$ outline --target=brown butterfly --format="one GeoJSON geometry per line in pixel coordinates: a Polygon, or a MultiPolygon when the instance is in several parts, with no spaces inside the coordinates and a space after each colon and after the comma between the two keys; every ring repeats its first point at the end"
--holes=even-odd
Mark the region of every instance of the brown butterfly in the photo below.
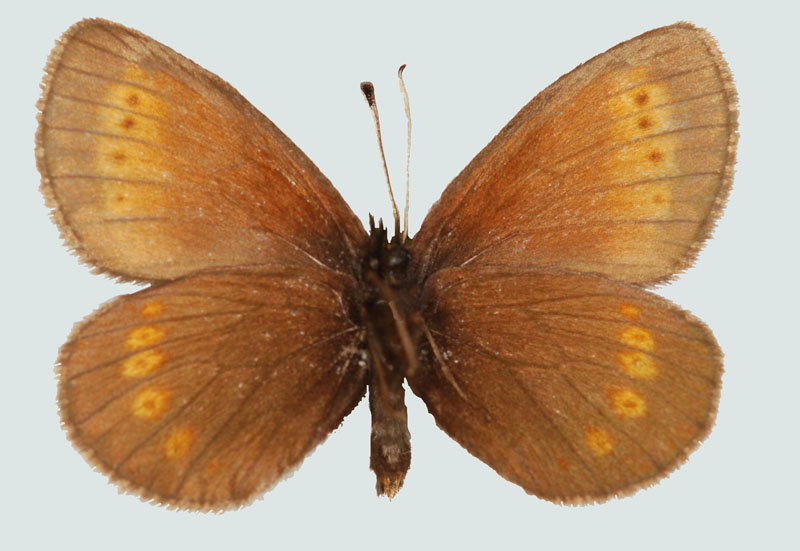
{"type": "Polygon", "coordinates": [[[92,463],[125,489],[156,502],[195,510],[221,510],[247,503],[294,469],[347,416],[368,389],[372,415],[371,460],[379,494],[396,495],[411,464],[403,381],[424,400],[440,427],[468,450],[525,491],[559,503],[593,502],[633,492],[673,471],[708,434],[717,409],[722,355],[708,327],[688,313],[644,288],[666,281],[690,266],[719,215],[731,185],[737,134],[736,94],[729,71],[711,35],[686,23],[657,29],[616,46],[565,75],[533,99],[446,189],[412,240],[395,219],[395,236],[371,220],[369,234],[325,177],[291,141],[227,83],[148,36],[105,20],[84,20],[66,31],[46,64],[36,151],[43,192],[68,245],[93,269],[122,279],[153,283],[148,289],[112,300],[75,327],[59,358],[61,416],[72,440],[92,463]]]}

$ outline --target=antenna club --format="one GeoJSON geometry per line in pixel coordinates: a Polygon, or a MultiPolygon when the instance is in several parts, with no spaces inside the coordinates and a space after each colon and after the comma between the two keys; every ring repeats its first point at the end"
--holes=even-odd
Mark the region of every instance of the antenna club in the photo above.
{"type": "Polygon", "coordinates": [[[370,81],[365,81],[360,84],[360,88],[369,106],[372,107],[375,105],[375,97],[374,86],[370,81]]]}

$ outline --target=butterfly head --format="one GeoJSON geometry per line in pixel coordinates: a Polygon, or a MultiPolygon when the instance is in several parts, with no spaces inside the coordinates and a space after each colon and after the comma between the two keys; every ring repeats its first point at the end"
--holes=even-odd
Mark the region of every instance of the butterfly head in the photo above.
{"type": "Polygon", "coordinates": [[[374,217],[370,216],[370,236],[369,247],[364,268],[365,280],[372,280],[378,278],[394,288],[405,286],[407,279],[407,270],[411,259],[411,255],[407,247],[409,240],[403,241],[402,235],[396,235],[389,241],[388,233],[381,220],[375,225],[374,217]]]}

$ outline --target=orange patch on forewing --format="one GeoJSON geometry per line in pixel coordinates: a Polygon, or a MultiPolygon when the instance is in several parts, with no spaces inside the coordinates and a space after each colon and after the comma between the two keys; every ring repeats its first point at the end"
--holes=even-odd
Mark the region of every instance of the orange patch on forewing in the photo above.
{"type": "Polygon", "coordinates": [[[163,366],[165,359],[165,354],[159,350],[153,349],[149,349],[134,354],[124,360],[122,364],[122,375],[129,378],[139,378],[148,376],[163,366]]]}
{"type": "Polygon", "coordinates": [[[135,328],[129,332],[125,342],[126,348],[134,350],[151,346],[159,342],[163,339],[165,334],[164,330],[157,326],[153,325],[148,325],[135,328]]]}
{"type": "Polygon", "coordinates": [[[154,317],[160,315],[163,311],[163,303],[158,300],[153,300],[148,302],[143,306],[141,310],[141,314],[145,317],[154,317]]]}
{"type": "Polygon", "coordinates": [[[631,347],[640,349],[648,352],[654,349],[655,343],[651,332],[643,327],[633,325],[625,327],[620,334],[620,341],[631,347]]]}
{"type": "Polygon", "coordinates": [[[644,352],[633,350],[621,350],[617,355],[618,362],[622,370],[627,374],[637,379],[648,379],[654,377],[658,372],[657,367],[653,358],[644,352]]]}
{"type": "Polygon", "coordinates": [[[671,107],[667,106],[638,111],[634,108],[620,119],[615,122],[613,132],[615,140],[619,143],[626,143],[630,141],[647,137],[652,135],[661,134],[672,129],[670,115],[671,117],[671,107]]]}
{"type": "Polygon", "coordinates": [[[157,119],[168,115],[168,106],[155,91],[162,89],[161,85],[166,85],[171,88],[169,76],[156,70],[150,71],[145,69],[140,66],[131,64],[126,67],[118,80],[113,82],[106,93],[106,103],[137,115],[142,115],[157,119]]]}
{"type": "Polygon", "coordinates": [[[620,314],[626,319],[631,321],[635,321],[639,319],[640,314],[640,310],[637,306],[630,304],[622,303],[619,308],[620,314]]]}
{"type": "Polygon", "coordinates": [[[628,388],[624,388],[612,391],[609,395],[611,406],[615,413],[623,417],[634,418],[642,417],[646,411],[646,403],[643,397],[638,393],[632,389],[628,388]]]}
{"type": "Polygon", "coordinates": [[[563,456],[559,456],[557,460],[558,464],[560,470],[564,472],[568,471],[570,467],[569,461],[563,456]]]}
{"type": "MultiPolygon", "coordinates": [[[[686,202],[675,202],[682,189],[677,187],[675,177],[683,174],[682,162],[685,134],[677,132],[686,121],[678,118],[681,107],[676,106],[669,79],[656,80],[651,70],[645,66],[602,71],[576,95],[555,118],[554,127],[569,127],[577,122],[586,130],[582,133],[564,132],[571,139],[562,143],[559,136],[546,140],[546,146],[538,145],[544,158],[558,159],[551,167],[554,172],[565,174],[579,188],[588,192],[586,205],[578,206],[586,209],[587,233],[599,262],[631,266],[629,275],[639,279],[641,267],[652,265],[652,270],[657,271],[683,253],[681,239],[692,239],[686,202]],[[567,155],[559,155],[559,148],[574,151],[567,155]],[[689,234],[675,235],[688,227],[689,234]]],[[[599,267],[589,263],[580,269],[595,270],[599,267]]]]}
{"type": "MultiPolygon", "coordinates": [[[[147,142],[159,143],[162,139],[162,121],[150,115],[131,112],[132,106],[126,103],[121,106],[115,105],[114,107],[98,106],[96,112],[100,119],[104,132],[124,138],[131,138],[147,142]]],[[[161,115],[165,115],[167,107],[163,103],[159,109],[161,115]]],[[[119,84],[113,84],[109,90],[112,95],[119,84]]],[[[118,98],[112,98],[110,103],[114,105],[118,98]]],[[[151,96],[153,102],[161,100],[151,96]]]]}
{"type": "Polygon", "coordinates": [[[135,398],[132,407],[132,411],[135,416],[145,420],[154,421],[159,420],[168,407],[171,401],[171,393],[165,389],[145,388],[135,398]]]}
{"type": "Polygon", "coordinates": [[[605,173],[602,177],[604,181],[621,186],[613,189],[613,200],[621,206],[630,207],[640,200],[638,196],[624,185],[678,174],[677,159],[677,137],[672,135],[658,135],[631,142],[622,142],[625,144],[617,149],[598,165],[605,173]]]}
{"type": "Polygon", "coordinates": [[[613,72],[607,80],[613,93],[605,102],[605,107],[615,119],[629,115],[635,115],[644,110],[650,110],[654,107],[670,103],[673,97],[669,90],[665,81],[653,81],[650,70],[646,67],[641,66],[613,72]]]}
{"type": "Polygon", "coordinates": [[[675,225],[662,225],[661,222],[686,217],[676,215],[675,182],[672,178],[682,173],[679,158],[681,134],[673,131],[680,129],[673,98],[668,81],[654,81],[650,70],[643,66],[611,72],[598,80],[608,93],[599,103],[598,142],[596,157],[580,168],[580,174],[576,175],[598,191],[598,203],[593,212],[598,212],[602,220],[624,223],[619,230],[609,229],[610,235],[604,237],[609,261],[635,265],[652,263],[650,259],[661,258],[663,251],[649,250],[641,243],[656,243],[665,232],[674,231],[675,225]],[[653,220],[656,224],[640,223],[653,220]]]}
{"type": "Polygon", "coordinates": [[[97,187],[98,191],[104,199],[104,208],[108,215],[113,218],[157,216],[163,214],[167,207],[167,194],[163,188],[148,183],[138,182],[111,181],[100,182],[97,187]]]}
{"type": "Polygon", "coordinates": [[[599,456],[606,455],[613,451],[613,442],[611,436],[607,430],[597,427],[587,427],[585,430],[585,441],[587,446],[592,453],[599,456]]]}
{"type": "Polygon", "coordinates": [[[671,105],[672,97],[665,82],[652,82],[649,70],[643,66],[615,72],[607,82],[613,94],[604,102],[604,107],[612,124],[609,136],[610,143],[625,145],[608,156],[613,161],[609,166],[612,170],[619,171],[624,176],[656,176],[663,172],[674,169],[674,152],[676,148],[676,138],[664,134],[676,128],[672,120],[673,109],[671,105]],[[653,157],[660,157],[660,162],[653,165],[653,157]],[[657,135],[653,140],[644,139],[657,135]]]}
{"type": "Polygon", "coordinates": [[[195,442],[194,431],[189,428],[175,430],[165,441],[163,445],[164,454],[167,459],[179,459],[187,455],[191,450],[195,442]]]}
{"type": "MultiPolygon", "coordinates": [[[[170,170],[174,163],[168,151],[171,136],[167,119],[170,114],[169,104],[154,91],[175,88],[174,80],[160,71],[148,71],[136,65],[130,65],[124,69],[118,80],[111,82],[101,103],[95,111],[99,120],[98,131],[92,135],[96,153],[94,160],[95,170],[98,175],[125,180],[141,180],[155,182],[164,182],[170,180],[170,170]]],[[[155,190],[146,188],[141,191],[151,197],[153,201],[164,201],[165,194],[155,194],[155,190]]]]}

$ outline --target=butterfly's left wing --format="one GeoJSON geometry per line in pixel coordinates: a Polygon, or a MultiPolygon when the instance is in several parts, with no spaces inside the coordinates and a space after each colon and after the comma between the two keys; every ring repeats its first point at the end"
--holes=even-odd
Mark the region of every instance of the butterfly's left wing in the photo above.
{"type": "Polygon", "coordinates": [[[50,55],[43,85],[36,150],[43,191],[64,238],[82,260],[99,271],[134,280],[170,280],[210,267],[276,262],[295,265],[322,265],[351,274],[367,241],[363,226],[325,176],[288,137],[226,82],[166,46],[141,33],[108,21],[92,19],[78,22],[66,32],[50,55]]]}
{"type": "Polygon", "coordinates": [[[424,400],[439,426],[468,450],[529,493],[557,502],[601,501],[609,497],[629,493],[661,477],[679,465],[708,433],[715,417],[721,374],[721,353],[710,331],[698,320],[662,298],[637,287],[594,275],[533,269],[459,268],[440,271],[428,281],[424,292],[425,316],[434,340],[456,384],[450,382],[433,351],[429,350],[418,372],[408,380],[413,391],[424,400]]]}
{"type": "Polygon", "coordinates": [[[189,509],[219,510],[237,506],[254,498],[297,467],[304,457],[332,431],[365,393],[366,373],[359,347],[361,329],[351,320],[352,278],[323,269],[262,266],[200,273],[112,300],[75,328],[59,359],[59,398],[63,420],[74,444],[84,453],[89,461],[123,488],[160,503],[189,509]]]}

